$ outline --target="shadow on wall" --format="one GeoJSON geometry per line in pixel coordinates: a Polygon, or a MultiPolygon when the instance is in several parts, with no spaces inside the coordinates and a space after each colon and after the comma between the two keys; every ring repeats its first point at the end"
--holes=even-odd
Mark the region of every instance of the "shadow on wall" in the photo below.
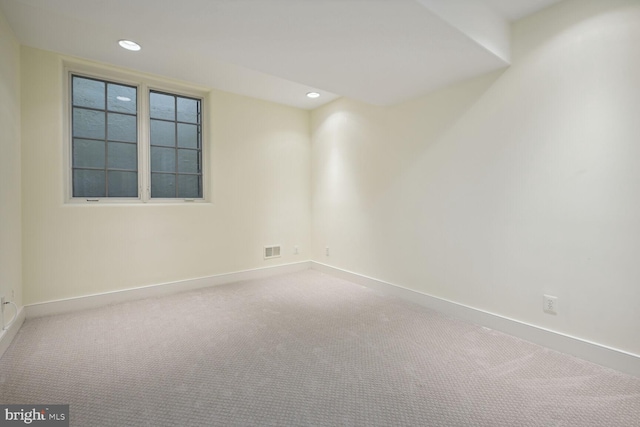
{"type": "MultiPolygon", "coordinates": [[[[431,152],[443,151],[438,147],[447,143],[446,137],[483,98],[506,71],[502,69],[440,90],[426,96],[390,107],[379,107],[344,98],[338,100],[313,112],[312,118],[313,186],[313,216],[323,219],[315,224],[317,235],[331,236],[331,229],[340,231],[343,238],[357,246],[377,247],[381,241],[394,242],[406,232],[408,238],[420,230],[413,229],[411,220],[403,222],[402,218],[413,217],[411,205],[421,202],[421,186],[430,184],[426,176],[437,173],[438,169],[448,167],[445,163],[437,162],[424,171],[425,159],[439,158],[431,152]],[[412,171],[417,171],[418,175],[411,178],[412,171]],[[392,223],[403,229],[388,226],[392,223]],[[407,179],[413,182],[406,186],[407,179]]],[[[340,245],[340,250],[348,251],[356,263],[363,266],[371,260],[371,253],[340,245]]],[[[380,253],[389,262],[402,266],[407,260],[403,252],[393,250],[380,253]]],[[[386,279],[383,274],[377,278],[386,279]]]]}
{"type": "Polygon", "coordinates": [[[365,209],[380,199],[397,176],[402,175],[421,154],[430,149],[479,101],[507,69],[502,69],[438,91],[414,100],[388,107],[379,107],[346,98],[342,98],[315,112],[312,122],[312,144],[316,145],[314,152],[321,154],[319,162],[323,166],[314,170],[314,182],[325,187],[320,190],[334,193],[333,202],[355,204],[361,200],[365,209]],[[363,171],[375,171],[372,175],[363,171]],[[324,143],[324,147],[317,146],[324,143]]]}
{"type": "Polygon", "coordinates": [[[534,14],[515,23],[512,27],[512,64],[524,57],[533,54],[536,50],[545,48],[555,38],[572,33],[576,34],[571,38],[581,39],[589,28],[597,28],[597,25],[591,25],[590,20],[607,19],[608,14],[625,14],[630,8],[637,8],[637,0],[570,0],[559,2],[548,9],[549,13],[542,13],[534,14]]]}

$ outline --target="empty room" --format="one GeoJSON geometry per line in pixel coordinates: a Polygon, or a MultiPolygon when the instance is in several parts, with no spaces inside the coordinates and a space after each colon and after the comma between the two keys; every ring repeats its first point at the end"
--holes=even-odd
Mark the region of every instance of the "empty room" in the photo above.
{"type": "Polygon", "coordinates": [[[0,0],[0,426],[640,426],[640,0],[0,0]]]}

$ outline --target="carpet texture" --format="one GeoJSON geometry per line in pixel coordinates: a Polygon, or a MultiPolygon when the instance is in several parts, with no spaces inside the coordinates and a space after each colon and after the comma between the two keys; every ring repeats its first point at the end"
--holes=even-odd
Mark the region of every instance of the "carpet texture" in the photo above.
{"type": "Polygon", "coordinates": [[[26,321],[0,362],[0,402],[20,404],[69,404],[72,426],[557,426],[640,426],[640,378],[629,376],[393,298],[316,271],[308,271],[105,307],[99,309],[26,321]]]}

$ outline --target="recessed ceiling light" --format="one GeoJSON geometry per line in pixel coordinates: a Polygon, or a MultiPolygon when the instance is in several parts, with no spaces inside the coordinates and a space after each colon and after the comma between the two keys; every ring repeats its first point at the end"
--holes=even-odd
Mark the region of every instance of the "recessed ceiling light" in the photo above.
{"type": "Polygon", "coordinates": [[[131,100],[131,98],[124,96],[117,96],[116,99],[120,101],[126,102],[130,102],[131,100]]]}
{"type": "Polygon", "coordinates": [[[316,98],[320,97],[320,94],[317,92],[308,92],[306,95],[307,97],[312,98],[316,98]]]}
{"type": "Polygon", "coordinates": [[[140,45],[133,41],[127,40],[122,40],[118,41],[119,45],[125,49],[133,51],[138,51],[142,48],[141,47],[140,45]]]}

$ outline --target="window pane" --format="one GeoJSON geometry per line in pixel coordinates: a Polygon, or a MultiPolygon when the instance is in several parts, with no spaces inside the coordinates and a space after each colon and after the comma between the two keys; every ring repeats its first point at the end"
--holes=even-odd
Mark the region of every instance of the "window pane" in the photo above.
{"type": "Polygon", "coordinates": [[[137,172],[108,171],[109,187],[109,197],[138,197],[138,189],[137,172]]]}
{"type": "Polygon", "coordinates": [[[74,169],[73,174],[73,191],[74,197],[105,197],[105,171],[95,170],[74,169]]]}
{"type": "Polygon", "coordinates": [[[201,198],[202,194],[200,182],[201,177],[198,175],[178,175],[178,197],[185,198],[201,198]]]}
{"type": "Polygon", "coordinates": [[[175,112],[175,97],[173,96],[163,94],[154,92],[150,92],[150,114],[151,118],[164,119],[171,120],[175,120],[176,117],[175,112]]]}
{"type": "Polygon", "coordinates": [[[177,99],[177,120],[180,121],[195,123],[198,123],[198,107],[199,101],[197,100],[179,97],[177,99]]]}
{"type": "Polygon", "coordinates": [[[138,150],[137,91],[136,87],[95,79],[72,76],[72,149],[73,197],[138,197],[138,150]]]}
{"type": "Polygon", "coordinates": [[[175,123],[171,122],[167,122],[155,120],[151,120],[151,130],[150,128],[151,136],[151,145],[168,146],[175,147],[175,123]]]}
{"type": "Polygon", "coordinates": [[[151,172],[175,172],[176,168],[175,160],[176,161],[175,155],[176,149],[167,148],[151,147],[151,172]]]}
{"type": "Polygon", "coordinates": [[[198,151],[194,150],[178,150],[178,172],[185,173],[199,173],[200,171],[198,157],[198,151]]]}
{"type": "Polygon", "coordinates": [[[199,148],[198,133],[198,125],[181,124],[181,123],[177,125],[178,127],[178,146],[185,148],[199,148]]]}
{"type": "Polygon", "coordinates": [[[112,113],[108,113],[108,139],[111,140],[131,142],[136,142],[137,140],[136,117],[127,115],[112,113]]]}
{"type": "Polygon", "coordinates": [[[134,171],[137,170],[137,146],[134,144],[108,142],[108,169],[125,169],[134,171]]]}
{"type": "Polygon", "coordinates": [[[78,139],[74,139],[73,144],[73,167],[105,168],[105,143],[101,141],[78,139]]]}
{"type": "Polygon", "coordinates": [[[73,137],[82,138],[105,139],[105,113],[103,112],[89,110],[78,108],[73,108],[73,137]]]}
{"type": "Polygon", "coordinates": [[[137,111],[137,88],[114,84],[107,84],[107,106],[108,110],[112,111],[135,114],[137,111]]]}
{"type": "Polygon", "coordinates": [[[151,197],[168,198],[176,198],[175,181],[175,175],[171,174],[160,174],[152,173],[151,178],[151,197]]]}
{"type": "Polygon", "coordinates": [[[73,105],[93,108],[104,109],[105,107],[105,83],[100,81],[92,80],[74,76],[73,79],[73,105]]]}

